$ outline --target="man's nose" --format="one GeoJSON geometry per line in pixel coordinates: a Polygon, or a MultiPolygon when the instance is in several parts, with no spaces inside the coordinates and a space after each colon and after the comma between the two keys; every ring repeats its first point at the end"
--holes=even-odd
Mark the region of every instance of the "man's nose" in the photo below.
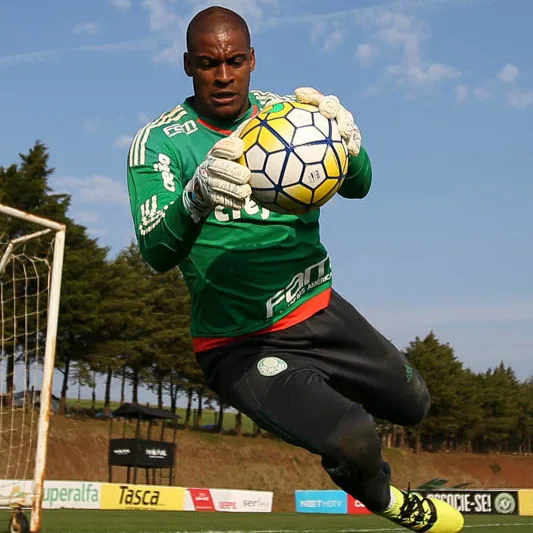
{"type": "Polygon", "coordinates": [[[229,83],[232,79],[233,75],[232,74],[232,70],[228,64],[224,63],[220,63],[218,66],[216,73],[216,77],[217,81],[224,83],[229,83]]]}

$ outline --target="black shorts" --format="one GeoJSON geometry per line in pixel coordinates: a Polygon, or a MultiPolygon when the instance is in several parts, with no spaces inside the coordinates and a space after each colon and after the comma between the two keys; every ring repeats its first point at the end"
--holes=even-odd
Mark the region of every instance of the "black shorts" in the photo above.
{"type": "Polygon", "coordinates": [[[400,351],[361,316],[356,309],[333,290],[329,306],[305,321],[285,330],[258,335],[198,354],[197,359],[204,372],[207,384],[227,403],[247,415],[260,426],[289,442],[306,448],[312,452],[320,454],[327,438],[354,402],[359,403],[371,416],[401,425],[413,425],[420,422],[429,408],[429,393],[420,375],[409,363],[404,354],[400,351]]]}

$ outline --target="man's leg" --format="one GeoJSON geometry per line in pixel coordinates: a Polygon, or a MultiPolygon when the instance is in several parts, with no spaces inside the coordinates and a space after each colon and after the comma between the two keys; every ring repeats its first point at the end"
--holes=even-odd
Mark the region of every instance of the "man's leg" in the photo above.
{"type": "MultiPolygon", "coordinates": [[[[347,302],[334,292],[329,307],[305,322],[313,348],[308,352],[313,364],[322,369],[329,378],[329,384],[336,390],[363,407],[374,416],[401,425],[415,425],[421,422],[430,407],[430,396],[422,377],[399,350],[373,327],[347,302]]],[[[445,502],[414,493],[402,491],[390,485],[390,503],[386,509],[369,508],[396,523],[414,531],[430,533],[457,533],[462,530],[464,522],[461,513],[445,502]]],[[[324,456],[323,465],[336,485],[359,499],[362,481],[360,473],[347,461],[340,461],[324,456]]],[[[374,478],[363,483],[368,492],[376,491],[374,478]]],[[[390,466],[384,463],[384,469],[390,478],[390,466]]]]}
{"type": "Polygon", "coordinates": [[[368,508],[413,531],[432,533],[458,533],[463,527],[462,514],[444,502],[401,491],[389,484],[391,472],[388,464],[382,458],[379,441],[371,414],[404,425],[414,425],[424,417],[429,405],[429,394],[421,377],[408,364],[404,356],[371,326],[350,306],[334,293],[331,305],[304,322],[286,330],[256,337],[202,354],[199,358],[209,386],[226,401],[249,416],[265,429],[291,443],[321,455],[323,466],[338,486],[365,504],[368,508]]]}
{"type": "MultiPolygon", "coordinates": [[[[363,407],[351,401],[328,385],[327,378],[323,373],[302,361],[292,342],[285,342],[286,332],[278,332],[229,346],[213,350],[198,358],[204,370],[208,384],[226,402],[243,412],[263,428],[290,443],[304,448],[319,455],[339,472],[339,466],[350,471],[350,492],[370,509],[379,512],[384,510],[390,501],[389,477],[390,470],[381,455],[380,443],[373,420],[363,407]],[[275,373],[277,364],[280,373],[275,373]]],[[[328,470],[334,481],[335,474],[328,470]]]]}
{"type": "Polygon", "coordinates": [[[307,354],[311,363],[321,369],[329,378],[329,384],[336,390],[348,398],[362,405],[372,416],[403,426],[413,426],[419,424],[427,414],[430,406],[430,394],[420,374],[409,362],[404,354],[370,324],[355,308],[333,290],[330,306],[305,322],[312,347],[307,354]]]}

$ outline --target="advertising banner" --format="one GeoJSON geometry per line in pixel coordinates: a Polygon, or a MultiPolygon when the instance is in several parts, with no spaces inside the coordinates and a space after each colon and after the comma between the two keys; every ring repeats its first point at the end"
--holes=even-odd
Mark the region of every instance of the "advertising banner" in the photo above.
{"type": "Polygon", "coordinates": [[[519,514],[522,516],[533,516],[533,490],[520,490],[518,494],[519,504],[519,514]]]}
{"type": "MultiPolygon", "coordinates": [[[[70,509],[100,509],[100,493],[101,483],[93,482],[67,481],[45,481],[44,486],[43,509],[57,509],[61,508],[70,509]]],[[[33,487],[33,482],[29,480],[0,480],[0,500],[7,505],[10,502],[16,502],[25,507],[31,507],[33,487]]]]}
{"type": "MultiPolygon", "coordinates": [[[[213,500],[210,489],[200,488],[188,488],[187,491],[190,497],[190,502],[192,503],[192,507],[190,510],[199,511],[215,511],[215,508],[213,500]]],[[[186,510],[189,510],[187,507],[187,503],[186,506],[186,510]]]]}
{"type": "Polygon", "coordinates": [[[264,491],[229,490],[223,489],[209,489],[214,503],[215,510],[219,511],[242,512],[272,512],[273,492],[264,491]]]}
{"type": "MultiPolygon", "coordinates": [[[[501,490],[436,490],[432,491],[419,491],[428,496],[445,501],[465,514],[484,514],[513,515],[522,514],[526,516],[533,516],[533,491],[501,490]]],[[[296,490],[295,495],[295,502],[296,512],[307,513],[354,514],[372,514],[369,510],[360,502],[344,492],[339,490],[296,490]]]]}
{"type": "Polygon", "coordinates": [[[100,499],[101,483],[62,481],[45,481],[45,486],[43,506],[44,509],[64,508],[71,509],[100,509],[100,499]]]}
{"type": "Polygon", "coordinates": [[[514,515],[518,514],[518,491],[514,490],[438,490],[434,491],[425,491],[424,494],[431,497],[443,500],[456,508],[464,514],[499,514],[514,515]]]}
{"type": "Polygon", "coordinates": [[[155,486],[150,485],[116,484],[104,483],[101,487],[101,509],[148,510],[159,510],[178,511],[184,509],[185,489],[181,487],[155,486]]]}
{"type": "Polygon", "coordinates": [[[347,510],[348,514],[354,514],[361,515],[366,514],[364,515],[373,514],[361,502],[350,495],[347,495],[347,510]]]}
{"type": "Polygon", "coordinates": [[[295,490],[295,500],[296,512],[309,513],[347,514],[348,510],[348,500],[347,495],[344,491],[338,490],[295,490]]]}
{"type": "Polygon", "coordinates": [[[0,480],[0,504],[1,508],[8,508],[10,503],[15,503],[23,507],[30,507],[32,503],[33,482],[29,480],[0,480]]]}
{"type": "Polygon", "coordinates": [[[193,488],[187,488],[186,491],[184,508],[188,511],[209,511],[232,512],[272,512],[273,500],[273,492],[267,491],[256,491],[225,489],[193,488]]]}

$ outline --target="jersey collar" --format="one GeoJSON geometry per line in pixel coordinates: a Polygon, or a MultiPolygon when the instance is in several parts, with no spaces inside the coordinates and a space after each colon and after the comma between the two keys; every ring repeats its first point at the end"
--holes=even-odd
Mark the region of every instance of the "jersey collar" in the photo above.
{"type": "Polygon", "coordinates": [[[192,106],[192,96],[186,99],[183,105],[187,108],[188,113],[194,116],[198,124],[212,131],[214,131],[223,135],[229,135],[243,122],[256,115],[259,110],[257,104],[250,102],[250,107],[244,115],[235,121],[219,121],[211,119],[208,119],[199,115],[192,106]]]}

